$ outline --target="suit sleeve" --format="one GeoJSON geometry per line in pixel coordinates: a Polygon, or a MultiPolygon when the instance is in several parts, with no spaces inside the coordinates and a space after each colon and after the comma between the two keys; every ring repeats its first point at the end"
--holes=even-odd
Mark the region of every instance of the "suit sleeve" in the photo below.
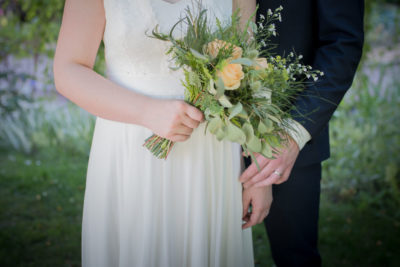
{"type": "Polygon", "coordinates": [[[306,88],[303,93],[298,96],[294,104],[295,108],[291,111],[294,120],[298,122],[308,131],[312,138],[316,137],[327,125],[331,117],[344,95],[351,85],[359,62],[361,57],[364,38],[363,24],[364,10],[364,0],[353,0],[349,1],[341,0],[317,0],[317,6],[318,44],[317,49],[313,63],[313,68],[324,72],[324,76],[320,77],[316,83],[306,88]]]}

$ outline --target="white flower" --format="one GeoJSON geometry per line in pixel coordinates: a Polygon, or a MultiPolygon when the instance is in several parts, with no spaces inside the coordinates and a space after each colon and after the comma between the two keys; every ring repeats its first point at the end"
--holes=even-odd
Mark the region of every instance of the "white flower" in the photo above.
{"type": "Polygon", "coordinates": [[[261,44],[264,48],[266,45],[266,44],[264,40],[261,40],[261,44]]]}
{"type": "Polygon", "coordinates": [[[278,19],[281,23],[282,22],[282,18],[280,14],[279,13],[278,19]]]}
{"type": "Polygon", "coordinates": [[[304,56],[300,54],[299,57],[299,59],[302,59],[303,57],[304,56]]]}
{"type": "Polygon", "coordinates": [[[267,13],[269,16],[273,14],[272,13],[271,9],[268,9],[267,13]]]}
{"type": "Polygon", "coordinates": [[[266,17],[262,14],[260,14],[260,17],[263,21],[265,18],[266,17]]]}
{"type": "Polygon", "coordinates": [[[324,76],[324,72],[320,72],[320,75],[323,76],[324,76]]]}

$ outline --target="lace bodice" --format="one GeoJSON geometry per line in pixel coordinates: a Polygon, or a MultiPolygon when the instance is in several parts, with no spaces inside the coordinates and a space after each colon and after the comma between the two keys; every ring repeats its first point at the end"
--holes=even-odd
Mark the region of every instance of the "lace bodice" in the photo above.
{"type": "MultiPolygon", "coordinates": [[[[106,23],[103,39],[105,47],[106,73],[108,78],[130,89],[138,91],[145,94],[166,96],[169,95],[183,95],[183,88],[179,79],[182,78],[182,71],[172,71],[169,67],[168,57],[164,55],[169,43],[146,36],[145,32],[151,33],[151,31],[158,23],[160,32],[166,32],[178,21],[187,5],[191,6],[194,2],[191,0],[181,0],[174,3],[170,3],[165,0],[104,0],[106,23]]],[[[232,11],[232,0],[203,0],[202,3],[210,12],[210,16],[217,16],[220,20],[225,20],[229,19],[232,11]]]]}

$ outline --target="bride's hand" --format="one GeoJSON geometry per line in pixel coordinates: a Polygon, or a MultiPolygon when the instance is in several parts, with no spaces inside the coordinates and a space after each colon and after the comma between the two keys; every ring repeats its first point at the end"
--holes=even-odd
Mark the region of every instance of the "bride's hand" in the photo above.
{"type": "Polygon", "coordinates": [[[243,213],[243,219],[246,223],[242,225],[242,229],[244,229],[253,226],[262,222],[266,218],[269,213],[270,208],[273,200],[272,189],[272,185],[269,186],[244,188],[242,195],[243,213]],[[249,213],[249,209],[250,203],[252,207],[252,211],[249,213]]]}
{"type": "Polygon", "coordinates": [[[204,115],[199,109],[181,100],[159,99],[155,99],[151,109],[147,123],[148,127],[156,134],[175,142],[181,142],[187,140],[190,136],[194,129],[198,127],[200,123],[204,121],[204,115]]]}

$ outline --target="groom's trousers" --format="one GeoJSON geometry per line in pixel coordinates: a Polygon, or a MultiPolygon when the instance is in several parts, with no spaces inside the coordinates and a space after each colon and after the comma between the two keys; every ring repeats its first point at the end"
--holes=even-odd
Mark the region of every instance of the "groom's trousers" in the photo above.
{"type": "Polygon", "coordinates": [[[284,183],[277,185],[273,185],[273,202],[271,206],[269,214],[264,221],[270,242],[273,259],[278,267],[287,266],[305,266],[309,267],[316,266],[321,266],[321,258],[317,249],[318,237],[318,222],[320,195],[321,167],[321,163],[314,163],[314,164],[303,166],[294,165],[289,179],[284,183]]]}

